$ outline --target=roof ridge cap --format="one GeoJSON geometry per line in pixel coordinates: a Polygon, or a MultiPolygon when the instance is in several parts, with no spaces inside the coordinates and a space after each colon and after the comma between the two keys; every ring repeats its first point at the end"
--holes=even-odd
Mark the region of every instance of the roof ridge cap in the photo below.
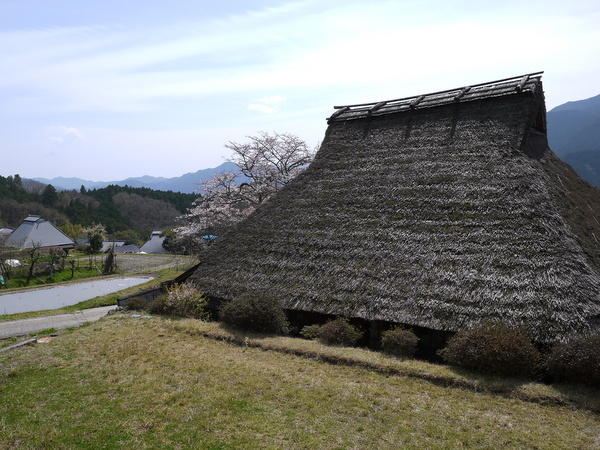
{"type": "Polygon", "coordinates": [[[486,82],[463,86],[456,88],[383,101],[337,106],[333,107],[336,111],[328,118],[328,122],[360,118],[373,115],[382,115],[409,109],[412,110],[427,107],[437,106],[444,104],[460,102],[501,95],[516,94],[526,91],[527,84],[541,81],[542,71],[486,82]],[[501,89],[507,88],[506,92],[501,89]]]}

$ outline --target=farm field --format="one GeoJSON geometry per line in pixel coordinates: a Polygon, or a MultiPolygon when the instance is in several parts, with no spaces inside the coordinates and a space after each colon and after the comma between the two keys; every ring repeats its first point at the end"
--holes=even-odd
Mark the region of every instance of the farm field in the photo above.
{"type": "MultiPolygon", "coordinates": [[[[338,360],[384,358],[364,349],[318,348],[312,341],[267,337],[239,337],[236,344],[217,339],[228,334],[219,325],[157,317],[142,318],[124,314],[61,334],[49,342],[0,353],[0,448],[397,448],[401,447],[420,448],[596,448],[600,447],[600,419],[593,409],[558,401],[561,388],[515,384],[514,391],[545,390],[547,401],[529,401],[517,395],[501,395],[478,389],[451,387],[391,370],[398,362],[380,359],[390,370],[378,370],[360,365],[327,363],[325,355],[337,355],[338,360]],[[324,356],[304,357],[266,349],[278,346],[307,346],[312,353],[322,351],[324,356]]],[[[407,363],[409,372],[450,373],[448,368],[418,362],[407,363]]]]}
{"type": "MultiPolygon", "coordinates": [[[[108,277],[88,277],[64,283],[55,283],[44,286],[71,285],[71,284],[108,278],[117,278],[127,274],[152,274],[154,279],[138,286],[121,291],[117,293],[100,296],[72,305],[50,310],[34,311],[23,313],[0,315],[0,322],[4,320],[12,320],[68,313],[83,309],[103,306],[116,305],[117,300],[120,296],[133,294],[158,285],[162,282],[173,279],[195,264],[197,260],[196,256],[127,254],[117,256],[118,273],[108,277]]],[[[24,288],[18,290],[0,290],[0,294],[8,294],[12,292],[18,292],[24,288]]],[[[38,289],[43,286],[33,286],[32,289],[38,289]]]]}
{"type": "Polygon", "coordinates": [[[185,270],[198,260],[195,256],[171,255],[172,254],[164,255],[130,254],[119,254],[116,258],[119,272],[124,273],[132,273],[149,272],[167,269],[171,268],[179,270],[185,270]]]}

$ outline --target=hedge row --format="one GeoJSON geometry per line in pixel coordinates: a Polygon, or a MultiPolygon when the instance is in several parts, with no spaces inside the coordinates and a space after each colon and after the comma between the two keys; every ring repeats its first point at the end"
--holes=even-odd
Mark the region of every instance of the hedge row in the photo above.
{"type": "MultiPolygon", "coordinates": [[[[549,374],[558,375],[566,381],[600,385],[600,335],[581,336],[556,345],[550,350],[543,353],[536,347],[525,330],[510,328],[500,323],[487,323],[473,329],[456,333],[438,353],[448,364],[487,374],[526,377],[538,379],[549,374]]],[[[285,312],[279,302],[266,296],[246,295],[226,303],[221,309],[219,318],[223,323],[239,329],[264,333],[287,334],[290,329],[285,312]]],[[[170,290],[166,296],[151,305],[151,312],[201,318],[206,318],[206,299],[188,284],[170,290]]],[[[317,339],[329,345],[353,346],[363,337],[363,331],[352,325],[347,318],[340,317],[321,325],[304,326],[300,333],[306,339],[317,339]]],[[[382,333],[381,343],[383,352],[398,357],[413,357],[417,349],[418,339],[413,330],[397,327],[382,333]]]]}

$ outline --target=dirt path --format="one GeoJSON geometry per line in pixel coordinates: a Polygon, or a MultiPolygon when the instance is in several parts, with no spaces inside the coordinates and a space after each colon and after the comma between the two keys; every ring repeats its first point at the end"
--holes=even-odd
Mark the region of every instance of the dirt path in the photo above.
{"type": "Polygon", "coordinates": [[[174,268],[183,270],[189,267],[197,261],[197,256],[169,255],[128,254],[116,254],[116,263],[118,268],[121,273],[128,273],[151,272],[170,268],[174,268]]]}

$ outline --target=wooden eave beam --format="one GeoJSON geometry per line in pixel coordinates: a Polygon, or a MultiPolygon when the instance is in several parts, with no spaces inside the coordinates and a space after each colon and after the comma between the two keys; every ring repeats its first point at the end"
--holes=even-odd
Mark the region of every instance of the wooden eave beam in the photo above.
{"type": "Polygon", "coordinates": [[[471,89],[471,87],[469,86],[467,86],[463,88],[462,89],[454,98],[455,101],[457,102],[461,100],[471,89]]]}
{"type": "Polygon", "coordinates": [[[379,109],[387,104],[387,101],[383,101],[375,104],[370,110],[370,112],[373,112],[379,110],[379,109]]]}
{"type": "Polygon", "coordinates": [[[387,101],[383,101],[377,103],[368,110],[367,113],[368,116],[371,116],[372,113],[378,110],[385,105],[386,105],[387,101]]]}
{"type": "Polygon", "coordinates": [[[421,95],[412,101],[409,106],[410,106],[411,109],[417,108],[415,107],[427,96],[425,95],[421,95]]]}
{"type": "Polygon", "coordinates": [[[524,75],[521,79],[519,83],[515,88],[517,91],[518,92],[522,92],[523,89],[528,80],[530,75],[524,75]]]}
{"type": "Polygon", "coordinates": [[[349,106],[345,106],[340,108],[336,111],[330,116],[329,120],[332,120],[336,118],[345,112],[351,109],[350,108],[349,106]]]}

